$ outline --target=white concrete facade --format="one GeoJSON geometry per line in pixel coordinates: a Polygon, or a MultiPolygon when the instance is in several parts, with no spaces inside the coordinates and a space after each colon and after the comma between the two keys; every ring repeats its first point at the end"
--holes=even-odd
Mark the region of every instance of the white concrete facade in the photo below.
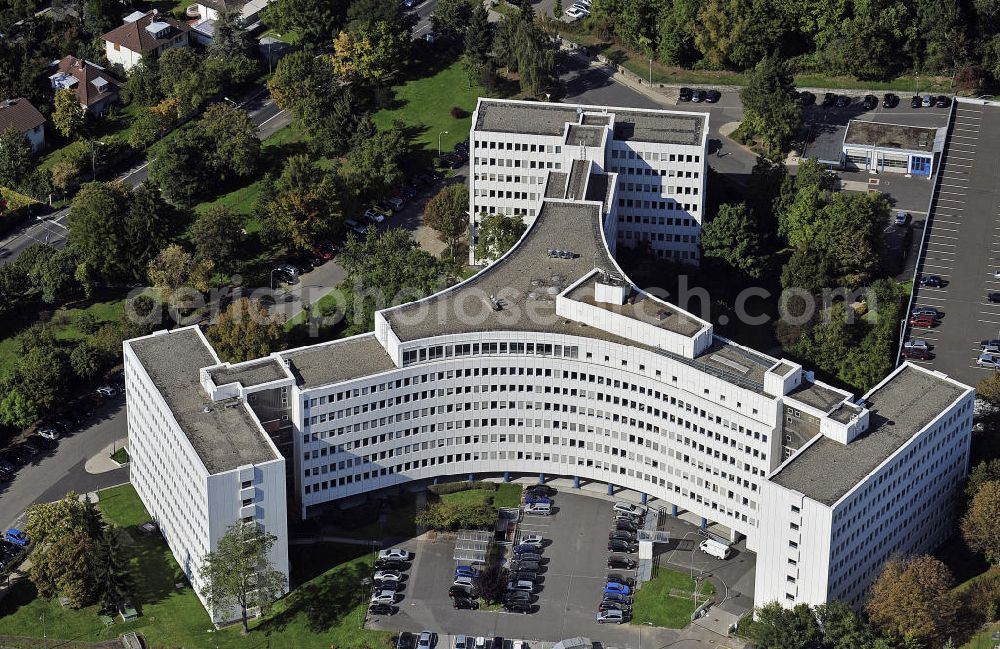
{"type": "MultiPolygon", "coordinates": [[[[513,107],[543,111],[550,105],[524,101],[481,99],[473,116],[470,137],[470,208],[472,237],[470,259],[475,263],[475,237],[482,214],[500,213],[518,216],[530,225],[546,195],[545,179],[548,171],[569,173],[574,160],[591,160],[602,172],[618,174],[615,189],[607,199],[617,207],[617,244],[632,247],[647,244],[657,257],[698,264],[707,174],[706,147],[709,115],[660,110],[638,110],[630,108],[557,104],[570,112],[563,123],[546,123],[547,135],[529,124],[504,126],[499,130],[480,117],[484,109],[501,110],[513,107]],[[616,121],[635,115],[654,120],[683,117],[697,122],[687,143],[646,138],[616,126],[616,121]],[[576,125],[586,128],[587,142],[576,136],[576,125]]],[[[565,198],[583,199],[568,192],[565,198]]]]}

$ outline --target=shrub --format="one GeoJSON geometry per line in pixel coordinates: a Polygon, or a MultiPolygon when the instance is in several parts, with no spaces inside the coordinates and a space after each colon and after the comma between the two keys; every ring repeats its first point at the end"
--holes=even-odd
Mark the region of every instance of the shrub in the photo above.
{"type": "Polygon", "coordinates": [[[452,531],[460,529],[491,529],[495,523],[497,515],[494,509],[490,503],[459,503],[437,502],[429,504],[416,515],[415,522],[419,525],[440,531],[452,531]]]}
{"type": "Polygon", "coordinates": [[[451,116],[456,119],[461,119],[467,117],[469,113],[463,109],[457,106],[453,106],[450,110],[451,116]]]}
{"type": "Polygon", "coordinates": [[[438,496],[448,494],[474,489],[480,489],[492,491],[496,491],[498,487],[497,483],[485,481],[459,481],[428,486],[428,491],[438,496]]]}

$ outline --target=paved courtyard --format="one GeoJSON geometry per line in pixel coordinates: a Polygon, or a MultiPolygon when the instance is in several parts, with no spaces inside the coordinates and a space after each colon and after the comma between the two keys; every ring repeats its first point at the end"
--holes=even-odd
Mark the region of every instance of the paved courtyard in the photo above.
{"type": "MultiPolygon", "coordinates": [[[[547,644],[582,634],[609,647],[638,649],[688,641],[691,647],[705,643],[737,647],[743,644],[694,625],[680,631],[633,625],[598,625],[594,618],[606,573],[607,535],[611,520],[611,499],[595,492],[579,491],[560,484],[555,500],[556,514],[546,518],[526,517],[521,530],[540,534],[550,541],[542,555],[547,559],[534,614],[525,615],[498,611],[453,610],[447,592],[453,578],[453,538],[417,538],[404,546],[416,553],[396,616],[369,619],[368,627],[411,631],[430,630],[442,635],[441,647],[451,647],[450,638],[457,634],[522,639],[547,644]]],[[[665,528],[670,531],[671,542],[654,546],[662,565],[707,576],[717,585],[720,600],[729,597],[722,607],[738,615],[752,606],[754,555],[738,544],[736,556],[722,562],[696,550],[701,538],[697,527],[679,518],[665,517],[665,528]]]]}

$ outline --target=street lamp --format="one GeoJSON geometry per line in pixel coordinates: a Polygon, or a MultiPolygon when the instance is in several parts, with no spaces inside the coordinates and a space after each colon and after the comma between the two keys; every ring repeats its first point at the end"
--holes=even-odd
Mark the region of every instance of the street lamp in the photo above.
{"type": "Polygon", "coordinates": [[[651,57],[649,60],[649,85],[652,86],[652,65],[653,61],[651,57]]]}
{"type": "Polygon", "coordinates": [[[271,291],[274,291],[274,284],[273,280],[275,272],[281,270],[278,268],[274,268],[270,273],[270,282],[269,284],[271,291]]]}
{"type": "Polygon", "coordinates": [[[441,139],[442,135],[447,134],[450,132],[446,130],[439,132],[438,141],[438,158],[440,158],[442,154],[441,147],[442,149],[441,143],[441,139]]]}
{"type": "Polygon", "coordinates": [[[234,107],[238,108],[239,104],[226,96],[224,96],[223,99],[228,102],[232,104],[234,107]]]}
{"type": "Polygon", "coordinates": [[[96,181],[96,145],[100,145],[104,146],[107,144],[102,141],[95,140],[91,140],[92,166],[92,179],[96,181]]]}

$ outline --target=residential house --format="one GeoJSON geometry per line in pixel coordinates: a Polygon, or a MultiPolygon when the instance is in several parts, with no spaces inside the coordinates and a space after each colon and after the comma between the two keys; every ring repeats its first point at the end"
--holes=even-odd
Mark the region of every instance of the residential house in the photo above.
{"type": "Polygon", "coordinates": [[[105,42],[105,51],[109,62],[121,64],[126,70],[132,69],[143,57],[157,58],[167,50],[177,47],[188,47],[190,26],[185,23],[153,10],[145,13],[134,12],[125,18],[124,24],[103,35],[102,38],[105,42]]]}
{"type": "Polygon", "coordinates": [[[272,0],[250,0],[246,3],[242,0],[200,0],[197,5],[200,21],[192,26],[192,37],[197,43],[208,46],[213,42],[215,26],[222,13],[231,10],[238,11],[245,27],[252,28],[259,22],[261,13],[272,0]]]}
{"type": "Polygon", "coordinates": [[[56,64],[56,72],[49,77],[51,85],[54,91],[69,89],[74,91],[85,110],[97,116],[103,115],[111,105],[117,103],[121,82],[114,78],[102,67],[88,61],[71,56],[66,56],[56,64]]]}
{"type": "Polygon", "coordinates": [[[45,119],[42,115],[26,98],[14,98],[0,102],[0,133],[12,128],[23,134],[29,142],[33,152],[38,152],[44,147],[45,135],[44,127],[45,119]]]}

